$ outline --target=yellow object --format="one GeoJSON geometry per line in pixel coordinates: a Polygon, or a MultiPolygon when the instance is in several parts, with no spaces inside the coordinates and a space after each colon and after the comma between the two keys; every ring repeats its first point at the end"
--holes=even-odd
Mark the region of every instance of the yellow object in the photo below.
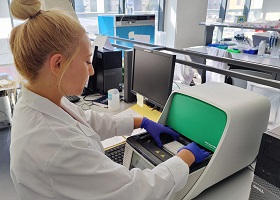
{"type": "Polygon", "coordinates": [[[157,122],[158,122],[159,118],[160,118],[161,112],[160,112],[157,110],[151,110],[153,109],[144,104],[144,105],[145,106],[141,107],[137,104],[136,104],[130,108],[141,115],[141,116],[146,117],[151,120],[157,122]]]}
{"type": "Polygon", "coordinates": [[[246,22],[246,17],[243,15],[239,15],[241,16],[235,16],[235,23],[241,23],[246,22]]]}

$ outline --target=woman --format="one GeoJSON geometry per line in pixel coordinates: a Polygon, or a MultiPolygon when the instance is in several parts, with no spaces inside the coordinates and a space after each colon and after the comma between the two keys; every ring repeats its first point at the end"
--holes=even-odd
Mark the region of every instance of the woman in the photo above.
{"type": "Polygon", "coordinates": [[[134,118],[130,116],[116,117],[98,113],[89,110],[85,112],[77,106],[69,102],[63,95],[80,95],[89,76],[94,74],[91,62],[91,45],[84,29],[77,21],[68,16],[57,11],[40,11],[40,0],[13,0],[11,4],[11,12],[15,17],[26,21],[12,30],[10,44],[17,70],[26,79],[22,91],[22,96],[17,103],[15,108],[12,125],[11,158],[11,175],[17,192],[21,199],[27,200],[56,199],[168,199],[173,191],[178,191],[186,184],[190,165],[194,162],[200,162],[208,155],[193,144],[186,146],[175,156],[151,170],[129,169],[112,161],[104,155],[104,151],[100,141],[106,138],[116,135],[130,134],[134,128],[144,127],[155,139],[161,147],[159,136],[162,131],[170,134],[176,139],[178,134],[168,128],[144,118],[134,118]]]}

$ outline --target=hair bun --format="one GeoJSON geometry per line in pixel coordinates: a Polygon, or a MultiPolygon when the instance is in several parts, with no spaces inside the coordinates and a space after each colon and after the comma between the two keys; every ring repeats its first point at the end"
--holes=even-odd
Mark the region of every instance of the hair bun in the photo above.
{"type": "Polygon", "coordinates": [[[12,0],[11,5],[11,12],[14,17],[23,20],[25,20],[31,17],[36,15],[41,9],[41,2],[38,0],[12,0]]]}

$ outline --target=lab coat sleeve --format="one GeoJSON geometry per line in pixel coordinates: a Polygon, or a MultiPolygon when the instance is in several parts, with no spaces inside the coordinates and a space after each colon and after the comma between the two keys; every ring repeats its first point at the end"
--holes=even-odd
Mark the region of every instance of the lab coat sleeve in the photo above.
{"type": "Polygon", "coordinates": [[[160,200],[169,199],[172,192],[180,190],[186,183],[188,178],[189,168],[179,157],[175,156],[163,163],[152,169],[141,170],[137,168],[129,170],[123,166],[113,162],[101,152],[95,150],[91,145],[87,139],[77,139],[74,141],[70,141],[62,146],[55,154],[49,163],[47,169],[47,175],[50,181],[53,193],[56,198],[61,200],[72,199],[82,199],[109,200],[113,199],[132,200],[130,199],[139,200],[160,200]]]}
{"type": "Polygon", "coordinates": [[[134,125],[134,121],[133,116],[129,114],[123,115],[111,115],[107,113],[99,113],[91,110],[87,110],[86,112],[85,110],[86,119],[87,123],[92,127],[94,131],[100,135],[101,140],[102,140],[115,136],[130,135],[133,131],[134,125]]]}

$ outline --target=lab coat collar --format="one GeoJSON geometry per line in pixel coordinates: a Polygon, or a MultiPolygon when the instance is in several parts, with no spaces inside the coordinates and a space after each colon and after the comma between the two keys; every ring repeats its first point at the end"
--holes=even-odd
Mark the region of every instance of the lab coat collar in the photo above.
{"type": "Polygon", "coordinates": [[[75,126],[79,128],[86,136],[94,140],[91,141],[98,141],[98,146],[100,146],[100,151],[104,151],[102,144],[101,144],[99,135],[93,131],[93,130],[87,122],[83,119],[81,114],[79,114],[79,109],[76,105],[72,104],[65,98],[61,99],[61,104],[62,108],[58,106],[52,102],[48,99],[36,94],[24,87],[22,89],[22,96],[20,100],[21,101],[22,101],[28,106],[39,112],[43,113],[59,120],[60,121],[62,121],[70,126],[75,126]]]}
{"type": "Polygon", "coordinates": [[[71,103],[69,103],[67,99],[62,99],[61,102],[61,106],[64,111],[65,111],[75,119],[82,124],[87,127],[91,129],[90,125],[86,122],[86,119],[83,119],[80,114],[76,114],[79,113],[79,108],[75,105],[71,103]]]}
{"type": "Polygon", "coordinates": [[[73,124],[73,122],[75,122],[74,118],[72,117],[60,107],[55,104],[48,99],[37,94],[31,91],[24,87],[22,89],[22,100],[30,107],[38,111],[39,112],[43,113],[63,121],[67,123],[73,124]]]}

